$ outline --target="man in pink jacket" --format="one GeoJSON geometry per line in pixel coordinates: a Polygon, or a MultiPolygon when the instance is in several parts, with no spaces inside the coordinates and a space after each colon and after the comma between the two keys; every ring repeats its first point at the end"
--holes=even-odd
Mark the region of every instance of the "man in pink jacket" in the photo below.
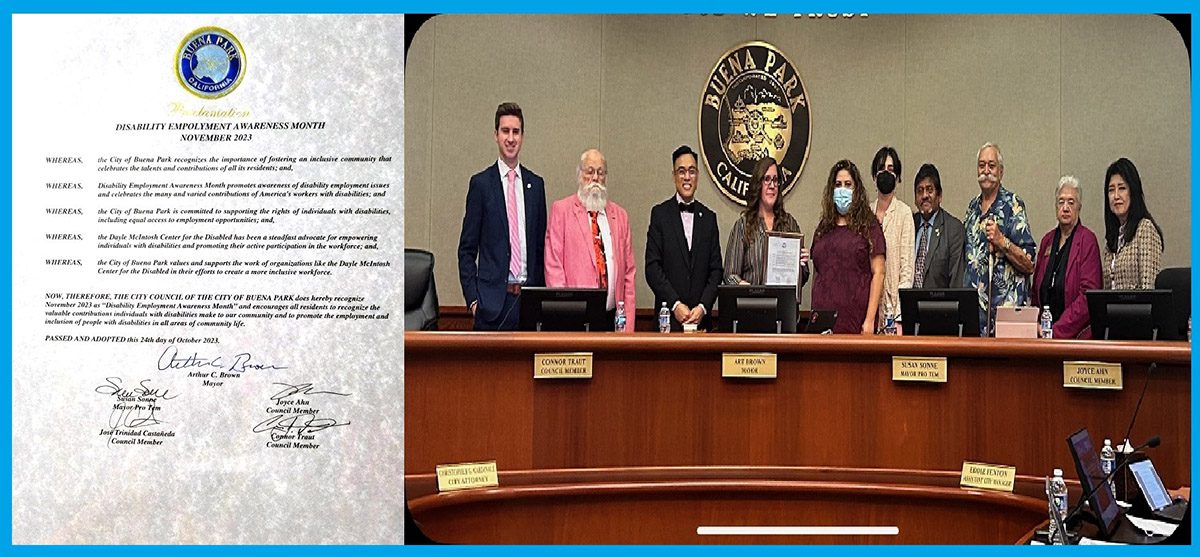
{"type": "Polygon", "coordinates": [[[633,332],[635,324],[636,263],[633,256],[627,211],[608,199],[606,162],[603,155],[598,149],[589,149],[582,154],[578,169],[578,191],[552,204],[546,232],[545,261],[546,286],[576,288],[608,288],[607,310],[614,314],[618,301],[623,302],[627,316],[625,332],[633,332]]]}

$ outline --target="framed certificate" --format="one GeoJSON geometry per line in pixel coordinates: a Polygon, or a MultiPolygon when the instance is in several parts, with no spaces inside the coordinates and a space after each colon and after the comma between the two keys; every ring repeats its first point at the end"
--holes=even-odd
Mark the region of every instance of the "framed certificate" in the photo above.
{"type": "Polygon", "coordinates": [[[794,285],[799,283],[800,275],[800,258],[805,239],[803,233],[773,232],[767,232],[767,248],[764,284],[769,285],[794,285]]]}

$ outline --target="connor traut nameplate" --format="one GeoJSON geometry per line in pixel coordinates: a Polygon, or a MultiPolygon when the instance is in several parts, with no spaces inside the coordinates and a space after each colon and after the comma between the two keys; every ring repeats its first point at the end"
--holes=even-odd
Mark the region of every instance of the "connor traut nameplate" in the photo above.
{"type": "Polygon", "coordinates": [[[747,204],[749,182],[755,165],[760,159],[770,156],[779,163],[781,195],[786,196],[802,171],[809,151],[811,124],[807,94],[796,67],[782,52],[771,44],[756,41],[740,45],[722,55],[709,75],[700,99],[699,128],[701,151],[710,175],[719,190],[731,200],[742,205],[747,204]]]}

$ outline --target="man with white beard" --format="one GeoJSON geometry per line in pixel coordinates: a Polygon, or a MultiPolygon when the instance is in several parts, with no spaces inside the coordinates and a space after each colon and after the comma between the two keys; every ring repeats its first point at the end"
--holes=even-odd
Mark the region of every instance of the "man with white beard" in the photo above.
{"type": "Polygon", "coordinates": [[[627,318],[624,332],[633,332],[635,324],[636,263],[633,255],[628,217],[625,209],[608,200],[606,160],[598,149],[589,149],[582,154],[578,168],[578,191],[552,204],[546,234],[545,259],[545,278],[548,287],[587,288],[606,288],[608,292],[607,309],[614,314],[618,302],[623,302],[627,318]]]}
{"type": "Polygon", "coordinates": [[[988,336],[994,333],[995,308],[1002,306],[1024,306],[1029,304],[1029,278],[1033,271],[1036,245],[1029,228],[1025,206],[1021,198],[1003,186],[1004,162],[998,146],[991,143],[984,143],[977,155],[978,181],[982,192],[969,203],[964,221],[966,232],[966,264],[965,281],[967,287],[974,288],[979,292],[980,326],[981,336],[988,336]]]}

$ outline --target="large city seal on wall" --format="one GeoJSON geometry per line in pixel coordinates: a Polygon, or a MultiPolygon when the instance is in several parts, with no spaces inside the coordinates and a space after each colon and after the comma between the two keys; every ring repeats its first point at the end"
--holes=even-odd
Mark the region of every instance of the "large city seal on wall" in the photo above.
{"type": "Polygon", "coordinates": [[[701,149],[710,175],[720,190],[733,201],[746,206],[751,175],[758,160],[770,155],[779,162],[781,195],[787,195],[807,160],[811,131],[811,123],[807,95],[795,66],[773,45],[763,42],[748,42],[728,51],[719,60],[710,75],[701,98],[699,124],[701,149]]]}
{"type": "Polygon", "coordinates": [[[213,99],[225,96],[233,91],[241,82],[245,74],[246,62],[244,49],[236,37],[228,31],[217,27],[202,27],[188,34],[180,44],[175,57],[176,74],[181,85],[191,93],[202,98],[213,99]]]}

